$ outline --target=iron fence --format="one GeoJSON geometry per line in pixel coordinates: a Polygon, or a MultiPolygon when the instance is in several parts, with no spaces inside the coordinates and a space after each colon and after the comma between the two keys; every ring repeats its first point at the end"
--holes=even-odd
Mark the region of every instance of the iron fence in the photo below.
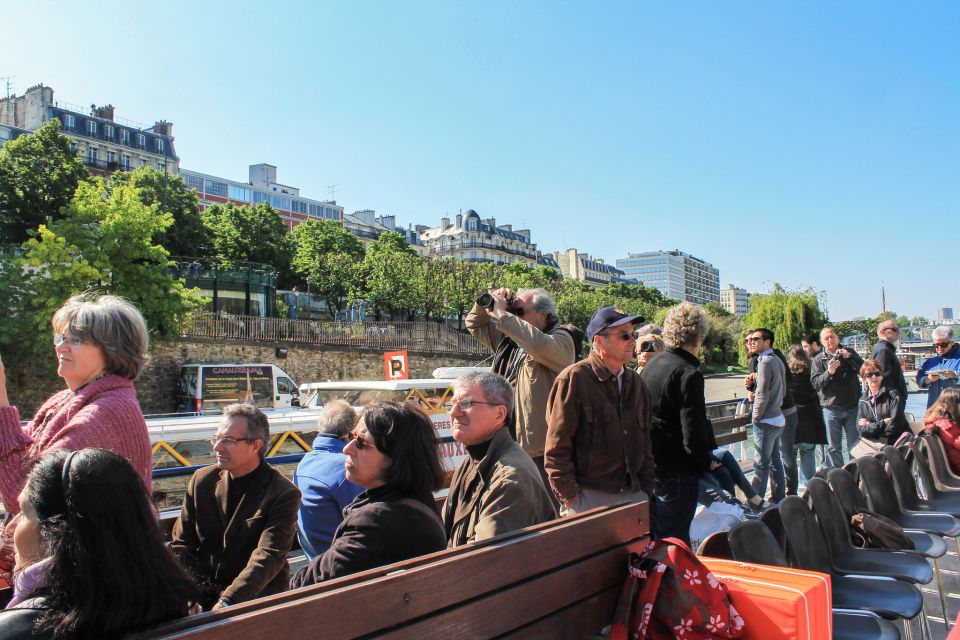
{"type": "Polygon", "coordinates": [[[182,332],[183,337],[270,343],[323,344],[382,350],[414,350],[467,355],[489,355],[489,350],[469,334],[453,330],[445,325],[432,322],[355,322],[298,320],[217,313],[202,312],[194,314],[182,332]]]}

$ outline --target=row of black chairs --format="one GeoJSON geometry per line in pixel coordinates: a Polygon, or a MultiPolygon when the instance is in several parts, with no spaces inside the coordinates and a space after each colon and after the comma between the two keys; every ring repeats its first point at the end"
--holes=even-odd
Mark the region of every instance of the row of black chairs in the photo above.
{"type": "Polygon", "coordinates": [[[803,497],[790,496],[755,520],[743,521],[728,532],[720,532],[705,539],[698,551],[699,555],[729,558],[744,562],[791,567],[827,573],[832,576],[834,638],[899,638],[901,633],[892,621],[902,620],[907,637],[913,637],[909,621],[919,616],[923,636],[932,637],[918,585],[929,583],[936,574],[945,620],[947,612],[939,560],[946,552],[945,536],[953,538],[960,554],[960,477],[951,474],[942,445],[935,434],[924,433],[899,447],[887,446],[879,456],[864,457],[842,469],[825,469],[809,482],[803,497]],[[890,518],[903,527],[914,548],[899,550],[861,549],[853,545],[849,524],[851,516],[866,509],[890,518]],[[915,481],[911,465],[918,476],[915,481]]]}

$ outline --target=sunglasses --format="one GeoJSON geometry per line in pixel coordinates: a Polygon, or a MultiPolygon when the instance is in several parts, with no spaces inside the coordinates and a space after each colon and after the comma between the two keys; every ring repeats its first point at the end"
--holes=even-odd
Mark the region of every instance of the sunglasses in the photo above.
{"type": "Polygon", "coordinates": [[[948,340],[948,342],[934,342],[933,344],[934,348],[946,348],[951,344],[948,340]]]}
{"type": "Polygon", "coordinates": [[[606,332],[598,334],[598,335],[610,337],[617,337],[624,342],[636,340],[636,337],[634,333],[624,332],[613,334],[606,332]]]}
{"type": "Polygon", "coordinates": [[[878,372],[869,372],[864,375],[865,378],[872,378],[883,377],[883,374],[882,374],[878,372]]]}
{"type": "Polygon", "coordinates": [[[654,341],[644,341],[639,346],[639,351],[645,353],[651,353],[656,352],[656,347],[654,341]]]}
{"type": "Polygon", "coordinates": [[[376,449],[376,446],[372,439],[368,439],[363,436],[359,430],[356,430],[350,433],[351,440],[355,442],[358,451],[361,451],[368,447],[376,449]]]}
{"type": "Polygon", "coordinates": [[[749,337],[745,339],[746,344],[747,343],[754,342],[758,342],[763,340],[763,338],[759,337],[749,337]]]}

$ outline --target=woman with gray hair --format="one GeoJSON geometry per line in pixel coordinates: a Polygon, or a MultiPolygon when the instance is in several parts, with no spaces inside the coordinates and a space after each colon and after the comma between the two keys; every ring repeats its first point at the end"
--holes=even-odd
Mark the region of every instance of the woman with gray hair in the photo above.
{"type": "Polygon", "coordinates": [[[0,498],[9,514],[19,513],[18,497],[32,468],[47,453],[61,449],[74,451],[90,447],[96,447],[111,450],[129,460],[142,480],[149,496],[152,486],[152,456],[147,428],[133,384],[147,359],[148,334],[145,322],[139,311],[123,298],[107,295],[97,297],[82,294],[71,298],[52,317],[53,343],[58,362],[58,375],[63,378],[67,388],[56,393],[40,406],[33,419],[21,428],[19,411],[9,403],[3,366],[0,360],[0,498]]]}
{"type": "Polygon", "coordinates": [[[684,302],[669,310],[664,322],[663,339],[668,349],[650,361],[644,368],[641,375],[650,395],[652,443],[656,466],[654,494],[651,509],[653,538],[677,537],[689,543],[689,528],[696,509],[701,476],[711,470],[712,462],[711,453],[717,446],[705,407],[704,377],[699,369],[700,362],[697,357],[709,330],[708,318],[699,306],[684,302]]]}

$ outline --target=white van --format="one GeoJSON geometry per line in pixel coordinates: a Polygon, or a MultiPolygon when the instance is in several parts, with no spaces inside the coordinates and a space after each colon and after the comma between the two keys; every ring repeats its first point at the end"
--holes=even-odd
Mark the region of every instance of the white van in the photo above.
{"type": "Polygon", "coordinates": [[[239,402],[248,402],[258,407],[279,409],[299,406],[299,390],[292,377],[274,364],[255,363],[251,364],[187,364],[182,367],[178,383],[177,411],[184,413],[219,413],[227,405],[239,402]]]}

